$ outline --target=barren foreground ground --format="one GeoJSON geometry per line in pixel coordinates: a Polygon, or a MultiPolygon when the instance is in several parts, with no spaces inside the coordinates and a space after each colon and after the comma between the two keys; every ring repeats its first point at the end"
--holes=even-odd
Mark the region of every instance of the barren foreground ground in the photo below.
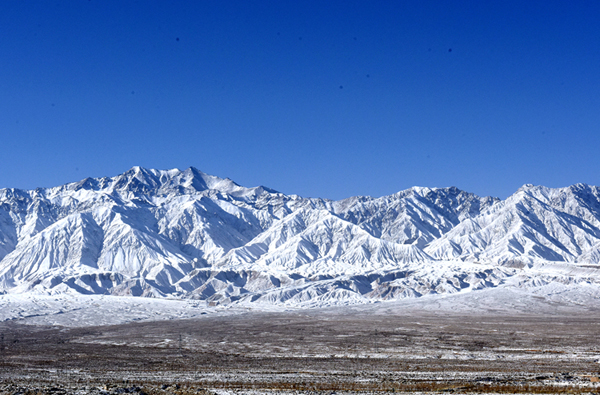
{"type": "Polygon", "coordinates": [[[0,323],[0,394],[53,393],[144,393],[148,394],[219,393],[290,393],[316,391],[327,392],[380,393],[385,391],[438,392],[600,393],[600,313],[581,313],[554,315],[438,315],[428,312],[405,315],[372,314],[365,309],[331,309],[312,312],[256,313],[195,319],[81,328],[41,327],[10,322],[0,323]]]}

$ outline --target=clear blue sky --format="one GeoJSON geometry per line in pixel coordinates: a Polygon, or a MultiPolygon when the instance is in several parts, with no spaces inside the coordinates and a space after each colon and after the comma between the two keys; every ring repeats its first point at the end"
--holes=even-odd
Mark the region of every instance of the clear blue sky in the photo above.
{"type": "Polygon", "coordinates": [[[135,165],[159,169],[196,167],[205,172],[232,179],[245,186],[265,185],[286,193],[338,199],[355,195],[381,196],[414,186],[444,187],[453,186],[478,194],[505,198],[526,182],[556,187],[582,182],[600,186],[600,1],[584,1],[144,1],[118,0],[26,1],[8,0],[0,2],[0,187],[32,188],[54,186],[88,177],[115,176],[135,165]]]}

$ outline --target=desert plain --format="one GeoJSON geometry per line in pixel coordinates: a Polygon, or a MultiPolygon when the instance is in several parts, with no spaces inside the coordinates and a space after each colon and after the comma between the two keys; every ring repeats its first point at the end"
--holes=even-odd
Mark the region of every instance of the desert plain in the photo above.
{"type": "Polygon", "coordinates": [[[547,305],[543,308],[503,310],[449,308],[448,301],[443,310],[417,305],[405,308],[398,304],[264,312],[241,309],[232,314],[205,314],[194,318],[122,323],[115,325],[88,326],[34,325],[26,320],[12,319],[0,323],[0,394],[218,394],[279,394],[320,393],[324,394],[419,393],[600,393],[600,311],[584,306],[578,308],[547,305]]]}

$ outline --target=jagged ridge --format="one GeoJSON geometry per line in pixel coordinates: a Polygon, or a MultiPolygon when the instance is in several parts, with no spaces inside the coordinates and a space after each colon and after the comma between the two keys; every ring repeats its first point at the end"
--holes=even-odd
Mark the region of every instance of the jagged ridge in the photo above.
{"type": "Polygon", "coordinates": [[[135,167],[113,178],[90,178],[58,187],[32,190],[0,189],[0,292],[72,293],[190,297],[216,302],[243,302],[336,304],[470,290],[500,285],[507,278],[523,275],[524,268],[542,267],[550,262],[569,264],[572,268],[597,265],[600,259],[600,189],[582,184],[556,189],[526,185],[506,200],[478,196],[453,188],[413,188],[380,198],[354,197],[338,201],[289,196],[264,187],[244,188],[230,180],[208,175],[196,169],[154,170],[135,167]]]}

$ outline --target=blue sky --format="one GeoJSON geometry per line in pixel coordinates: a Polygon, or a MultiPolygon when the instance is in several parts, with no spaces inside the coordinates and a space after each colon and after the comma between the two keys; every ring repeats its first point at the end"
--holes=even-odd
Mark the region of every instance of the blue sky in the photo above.
{"type": "Polygon", "coordinates": [[[32,188],[54,186],[84,178],[117,175],[136,165],[159,169],[196,167],[205,172],[232,179],[245,186],[265,185],[285,193],[339,199],[355,195],[381,196],[414,186],[444,187],[453,186],[478,194],[505,198],[526,182],[556,187],[582,182],[600,186],[600,3],[596,1],[227,1],[7,1],[0,2],[0,134],[3,149],[0,158],[0,187],[32,188]]]}

